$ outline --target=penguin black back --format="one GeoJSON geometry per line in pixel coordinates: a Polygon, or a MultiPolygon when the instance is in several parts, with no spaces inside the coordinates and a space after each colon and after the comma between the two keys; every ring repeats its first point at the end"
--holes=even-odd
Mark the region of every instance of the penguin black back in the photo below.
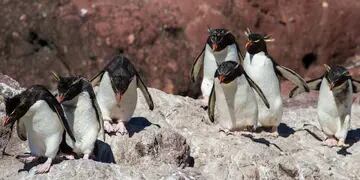
{"type": "Polygon", "coordinates": [[[69,134],[71,138],[75,141],[74,135],[70,129],[69,125],[66,118],[63,110],[61,106],[56,99],[44,86],[38,85],[34,85],[17,95],[12,98],[6,98],[5,102],[6,110],[6,120],[4,123],[4,125],[14,122],[24,116],[31,106],[40,100],[44,100],[49,106],[53,112],[57,113],[57,114],[65,129],[69,134]]]}
{"type": "Polygon", "coordinates": [[[210,28],[208,29],[209,35],[207,40],[207,44],[214,50],[212,51],[220,51],[224,49],[229,45],[236,43],[235,38],[232,34],[231,32],[226,29],[220,28],[222,29],[210,29],[210,28]]]}

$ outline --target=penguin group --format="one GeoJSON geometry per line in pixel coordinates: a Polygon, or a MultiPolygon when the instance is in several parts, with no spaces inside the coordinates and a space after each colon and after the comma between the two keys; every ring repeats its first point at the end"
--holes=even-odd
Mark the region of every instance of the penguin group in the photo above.
{"type": "MultiPolygon", "coordinates": [[[[320,90],[317,110],[320,126],[327,137],[323,143],[328,146],[346,146],[345,140],[350,126],[351,117],[352,95],[360,90],[360,82],[352,78],[346,68],[339,66],[326,66],[323,76],[313,80],[306,81],[294,71],[277,63],[267,50],[267,42],[274,41],[270,36],[254,33],[248,29],[245,33],[247,40],[245,46],[246,54],[242,53],[234,35],[228,29],[213,29],[209,28],[207,40],[200,54],[196,57],[192,67],[190,76],[192,81],[197,81],[202,74],[201,90],[202,94],[202,107],[206,109],[211,122],[216,122],[221,126],[221,130],[228,134],[236,132],[252,133],[264,130],[274,137],[278,136],[278,127],[281,121],[283,113],[283,103],[280,90],[280,77],[286,78],[297,86],[289,93],[290,97],[312,90],[320,90]]],[[[128,134],[126,125],[133,115],[137,102],[138,95],[137,91],[138,87],[147,101],[149,111],[154,109],[153,99],[140,75],[128,58],[122,55],[118,55],[113,58],[99,73],[89,80],[81,76],[60,76],[53,72],[53,77],[57,83],[57,88],[53,93],[41,85],[34,85],[14,96],[5,98],[6,115],[3,119],[3,126],[12,126],[16,123],[17,134],[22,141],[28,140],[30,154],[19,159],[27,164],[43,156],[48,159],[36,168],[36,173],[43,173],[48,172],[54,159],[61,149],[61,143],[71,148],[71,153],[64,156],[68,159],[80,158],[89,159],[93,158],[96,140],[105,141],[105,133],[120,135],[128,134]]]]}

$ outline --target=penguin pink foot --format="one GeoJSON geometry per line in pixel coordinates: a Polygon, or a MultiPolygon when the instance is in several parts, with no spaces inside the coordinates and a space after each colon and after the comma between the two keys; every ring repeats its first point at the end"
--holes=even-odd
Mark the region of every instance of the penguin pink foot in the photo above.
{"type": "Polygon", "coordinates": [[[105,120],[104,123],[104,130],[108,133],[114,132],[114,128],[110,122],[105,120]]]}
{"type": "Polygon", "coordinates": [[[337,142],[337,146],[340,147],[349,147],[349,144],[347,144],[346,145],[345,140],[341,139],[337,142]]]}
{"type": "Polygon", "coordinates": [[[37,174],[41,174],[45,173],[49,171],[52,163],[52,159],[50,158],[48,158],[46,162],[37,166],[36,173],[37,174]]]}
{"type": "Polygon", "coordinates": [[[272,128],[270,134],[270,136],[277,137],[279,136],[278,129],[278,128],[279,127],[275,126],[273,127],[272,128]]]}
{"type": "Polygon", "coordinates": [[[118,134],[124,135],[128,134],[128,132],[125,125],[125,122],[121,121],[119,121],[114,128],[114,133],[115,131],[117,135],[118,134]]]}
{"type": "Polygon", "coordinates": [[[29,163],[37,159],[37,157],[35,156],[29,155],[27,156],[18,156],[16,157],[20,162],[25,163],[29,163]]]}
{"type": "Polygon", "coordinates": [[[90,155],[88,154],[84,154],[83,159],[87,159],[85,160],[89,159],[90,155]]]}
{"type": "Polygon", "coordinates": [[[329,147],[333,147],[338,145],[338,141],[334,138],[332,137],[328,137],[327,139],[323,141],[322,145],[328,146],[329,147]]]}

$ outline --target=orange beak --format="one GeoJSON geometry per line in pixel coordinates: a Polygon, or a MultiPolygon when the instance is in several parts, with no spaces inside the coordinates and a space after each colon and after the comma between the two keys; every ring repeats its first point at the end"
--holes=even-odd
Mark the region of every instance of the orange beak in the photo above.
{"type": "Polygon", "coordinates": [[[219,76],[220,83],[223,83],[225,78],[222,74],[221,76],[219,76]]]}
{"type": "Polygon", "coordinates": [[[59,103],[62,103],[64,100],[64,95],[58,95],[56,98],[59,103]]]}
{"type": "Polygon", "coordinates": [[[10,117],[6,116],[3,118],[3,126],[5,126],[9,124],[10,122],[10,117]]]}
{"type": "Polygon", "coordinates": [[[247,41],[245,46],[247,50],[248,48],[249,50],[249,48],[252,44],[252,42],[251,41],[247,41]]]}
{"type": "Polygon", "coordinates": [[[212,50],[215,51],[218,49],[218,45],[214,43],[213,45],[212,43],[212,50]]]}

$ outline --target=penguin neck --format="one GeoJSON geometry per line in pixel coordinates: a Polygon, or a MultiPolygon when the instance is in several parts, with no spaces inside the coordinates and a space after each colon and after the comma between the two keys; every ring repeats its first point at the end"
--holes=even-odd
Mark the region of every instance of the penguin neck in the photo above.
{"type": "Polygon", "coordinates": [[[83,91],[70,100],[66,101],[63,102],[64,105],[68,106],[72,106],[76,107],[77,104],[81,102],[84,98],[88,99],[89,95],[90,94],[86,91],[83,91]]]}

